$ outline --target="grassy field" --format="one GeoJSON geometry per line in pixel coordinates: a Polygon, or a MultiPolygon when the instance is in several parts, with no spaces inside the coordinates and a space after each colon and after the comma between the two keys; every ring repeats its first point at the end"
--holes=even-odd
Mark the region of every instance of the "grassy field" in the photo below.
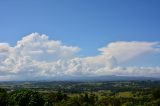
{"type": "Polygon", "coordinates": [[[133,97],[133,94],[130,92],[120,92],[115,95],[118,97],[122,97],[129,98],[133,97]]]}

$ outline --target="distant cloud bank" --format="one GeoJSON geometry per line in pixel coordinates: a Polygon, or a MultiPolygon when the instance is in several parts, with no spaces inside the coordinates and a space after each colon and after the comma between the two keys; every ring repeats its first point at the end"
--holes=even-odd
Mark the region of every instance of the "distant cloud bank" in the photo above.
{"type": "Polygon", "coordinates": [[[160,56],[160,42],[140,42],[136,41],[128,42],[123,41],[110,43],[106,46],[99,49],[100,55],[92,56],[81,57],[75,54],[81,50],[79,47],[71,46],[64,45],[61,41],[50,40],[47,35],[41,35],[37,33],[33,33],[24,37],[19,41],[18,40],[16,45],[12,47],[7,43],[0,43],[0,80],[42,80],[49,79],[54,80],[55,77],[82,76],[95,76],[114,75],[137,76],[145,76],[160,77],[160,64],[157,66],[134,66],[134,64],[130,66],[123,65],[127,63],[132,63],[132,61],[136,61],[143,60],[144,56],[146,56],[146,58],[154,56],[160,56]]]}

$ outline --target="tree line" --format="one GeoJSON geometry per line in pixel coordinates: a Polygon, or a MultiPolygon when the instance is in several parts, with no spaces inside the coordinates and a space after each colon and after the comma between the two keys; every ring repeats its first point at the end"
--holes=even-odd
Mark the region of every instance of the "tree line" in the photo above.
{"type": "Polygon", "coordinates": [[[125,98],[127,97],[117,97],[115,96],[116,94],[112,96],[100,96],[96,94],[92,93],[87,93],[72,95],[64,93],[60,92],[62,91],[54,92],[46,92],[48,93],[33,91],[35,90],[18,90],[6,93],[8,92],[4,89],[0,88],[0,106],[160,106],[160,89],[152,89],[150,94],[148,94],[145,96],[142,94],[146,92],[139,92],[139,96],[137,97],[125,98]]]}

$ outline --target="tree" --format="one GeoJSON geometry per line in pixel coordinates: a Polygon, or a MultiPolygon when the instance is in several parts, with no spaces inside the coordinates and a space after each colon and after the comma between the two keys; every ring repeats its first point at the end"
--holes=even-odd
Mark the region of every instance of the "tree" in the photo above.
{"type": "Polygon", "coordinates": [[[97,103],[97,106],[109,106],[110,104],[110,102],[108,98],[107,97],[103,97],[99,99],[97,103]]]}
{"type": "Polygon", "coordinates": [[[5,89],[0,88],[0,106],[7,106],[8,102],[7,93],[5,89]]]}
{"type": "Polygon", "coordinates": [[[51,92],[53,93],[49,93],[45,95],[45,99],[46,103],[45,104],[46,106],[59,105],[59,103],[62,103],[60,102],[65,101],[69,98],[66,94],[62,93],[60,91],[56,93],[51,92]]]}
{"type": "Polygon", "coordinates": [[[160,89],[156,88],[158,89],[154,89],[152,92],[152,95],[153,99],[159,99],[160,97],[160,89]]]}
{"type": "Polygon", "coordinates": [[[29,90],[19,90],[21,91],[17,91],[13,93],[12,92],[11,98],[13,101],[15,105],[22,106],[43,106],[44,105],[44,101],[41,95],[37,92],[29,90]]]}

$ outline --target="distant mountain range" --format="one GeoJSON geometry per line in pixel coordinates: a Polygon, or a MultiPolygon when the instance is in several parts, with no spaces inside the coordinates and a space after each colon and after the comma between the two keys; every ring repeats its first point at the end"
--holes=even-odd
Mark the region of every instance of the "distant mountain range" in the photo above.
{"type": "MultiPolygon", "coordinates": [[[[101,81],[145,81],[147,80],[160,81],[160,77],[156,77],[155,79],[155,77],[151,77],[137,76],[122,76],[111,75],[107,76],[64,76],[66,77],[61,76],[57,76],[51,79],[52,78],[44,78],[46,79],[38,78],[29,79],[17,80],[13,80],[10,82],[15,81],[43,81],[47,82],[50,81],[48,82],[53,81],[74,81],[72,82],[81,81],[94,81],[92,82],[101,81]]],[[[2,81],[0,81],[0,82],[4,82],[2,81]]]]}
{"type": "MultiPolygon", "coordinates": [[[[53,81],[131,81],[140,80],[140,81],[145,80],[160,80],[160,78],[149,77],[137,76],[139,77],[133,76],[119,76],[111,75],[109,76],[82,76],[84,77],[80,76],[76,76],[64,77],[63,78],[59,77],[54,78],[53,81]]],[[[51,79],[48,81],[52,81],[51,79]]]]}

